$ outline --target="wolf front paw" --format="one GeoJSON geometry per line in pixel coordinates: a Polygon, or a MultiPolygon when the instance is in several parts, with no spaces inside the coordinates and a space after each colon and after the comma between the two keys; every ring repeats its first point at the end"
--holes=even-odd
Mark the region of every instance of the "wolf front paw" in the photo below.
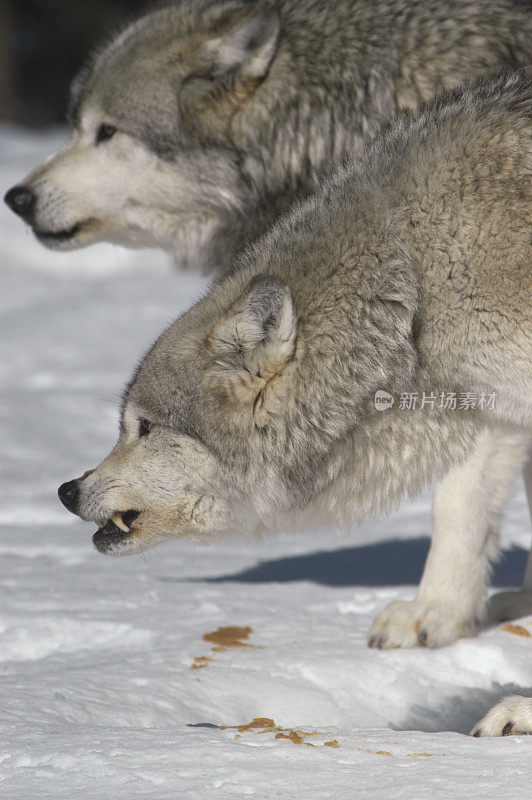
{"type": "Polygon", "coordinates": [[[509,696],[497,703],[474,727],[470,734],[475,737],[488,736],[499,736],[532,734],[532,698],[517,696],[509,696]]]}
{"type": "Polygon", "coordinates": [[[465,619],[458,617],[455,610],[443,603],[428,603],[418,600],[414,601],[397,601],[390,604],[377,618],[371,628],[368,642],[370,647],[377,647],[381,649],[403,648],[420,646],[425,647],[439,647],[450,644],[459,638],[474,635],[474,623],[472,619],[465,619]]]}

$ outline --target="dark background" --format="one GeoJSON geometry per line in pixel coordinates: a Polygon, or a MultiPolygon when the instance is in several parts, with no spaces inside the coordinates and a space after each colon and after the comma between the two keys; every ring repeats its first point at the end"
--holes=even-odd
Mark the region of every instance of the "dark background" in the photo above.
{"type": "Polygon", "coordinates": [[[144,11],[158,4],[146,0],[15,0],[0,0],[0,120],[35,127],[64,122],[70,81],[86,59],[91,50],[144,11]]]}

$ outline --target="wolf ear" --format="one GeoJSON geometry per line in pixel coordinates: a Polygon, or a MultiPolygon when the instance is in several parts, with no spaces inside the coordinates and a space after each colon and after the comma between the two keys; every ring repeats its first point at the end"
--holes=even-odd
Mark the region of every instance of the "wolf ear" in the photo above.
{"type": "Polygon", "coordinates": [[[215,359],[214,372],[219,377],[234,378],[239,386],[262,387],[273,377],[279,373],[294,353],[297,327],[297,319],[294,312],[290,290],[275,278],[267,275],[260,275],[252,280],[245,291],[225,316],[215,327],[210,337],[215,359]]]}
{"type": "Polygon", "coordinates": [[[213,9],[213,17],[208,29],[209,35],[202,47],[202,55],[208,64],[213,74],[223,74],[237,69],[243,78],[260,80],[265,77],[276,50],[280,26],[277,10],[266,3],[254,3],[230,2],[221,4],[213,9]]]}
{"type": "Polygon", "coordinates": [[[184,110],[192,113],[195,119],[194,126],[198,124],[198,115],[203,118],[204,124],[217,126],[224,120],[228,121],[241,104],[251,95],[266,76],[277,48],[280,26],[280,20],[276,9],[264,2],[252,3],[236,0],[217,5],[213,8],[207,21],[207,28],[197,47],[198,73],[192,75],[182,84],[180,101],[184,110]]]}

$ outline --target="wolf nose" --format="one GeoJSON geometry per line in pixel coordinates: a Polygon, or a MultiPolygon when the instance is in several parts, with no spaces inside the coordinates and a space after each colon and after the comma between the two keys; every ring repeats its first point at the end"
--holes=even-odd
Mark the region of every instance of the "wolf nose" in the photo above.
{"type": "Polygon", "coordinates": [[[60,500],[67,509],[73,513],[75,513],[75,507],[79,494],[79,488],[76,480],[72,480],[61,485],[58,490],[58,495],[60,500]]]}
{"type": "Polygon", "coordinates": [[[32,215],[35,206],[36,198],[35,194],[30,188],[23,186],[15,186],[8,191],[4,197],[4,201],[14,213],[26,220],[32,215]]]}

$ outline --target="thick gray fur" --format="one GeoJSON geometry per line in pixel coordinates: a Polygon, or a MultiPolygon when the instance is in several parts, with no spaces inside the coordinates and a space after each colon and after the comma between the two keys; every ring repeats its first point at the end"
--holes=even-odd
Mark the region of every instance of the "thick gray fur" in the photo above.
{"type": "Polygon", "coordinates": [[[346,151],[357,158],[365,141],[402,109],[414,110],[439,91],[488,72],[532,61],[532,15],[528,6],[513,0],[290,0],[267,2],[183,0],[141,18],[98,51],[72,85],[71,117],[76,131],[71,144],[25,179],[24,185],[36,193],[37,202],[28,221],[42,241],[50,247],[67,250],[102,238],[129,244],[158,244],[173,250],[178,263],[221,272],[229,265],[233,249],[258,234],[295,198],[313,192],[330,163],[346,151]],[[116,126],[117,132],[111,141],[96,142],[101,124],[116,126]]]}

